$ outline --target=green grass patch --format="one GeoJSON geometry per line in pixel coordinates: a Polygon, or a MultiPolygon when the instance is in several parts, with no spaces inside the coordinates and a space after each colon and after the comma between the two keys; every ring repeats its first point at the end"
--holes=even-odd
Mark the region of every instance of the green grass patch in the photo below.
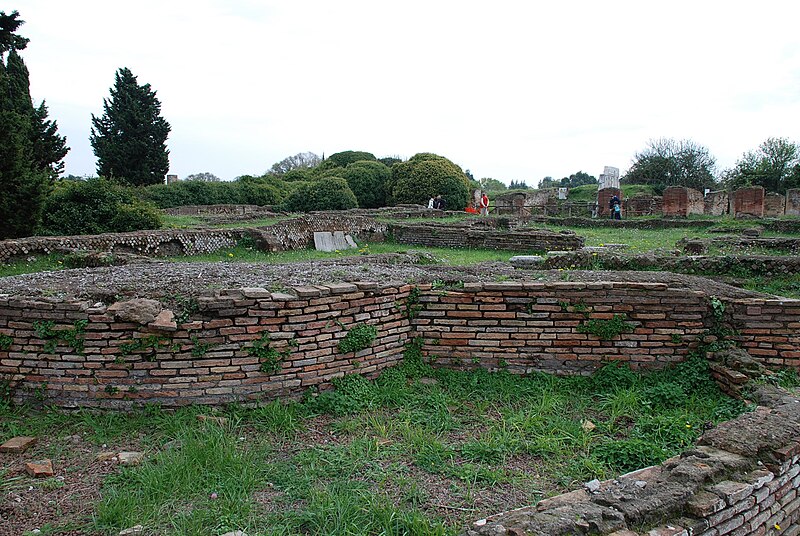
{"type": "Polygon", "coordinates": [[[271,225],[286,219],[290,219],[290,217],[279,217],[263,218],[223,223],[214,223],[214,219],[205,219],[199,216],[162,214],[162,228],[173,229],[180,229],[201,227],[222,228],[230,228],[259,227],[271,225]]]}
{"type": "Polygon", "coordinates": [[[742,286],[747,289],[795,299],[800,299],[800,274],[795,274],[791,275],[776,275],[768,277],[763,276],[753,277],[749,277],[742,282],[742,286]]]}
{"type": "Polygon", "coordinates": [[[16,259],[6,263],[0,263],[0,277],[19,275],[31,273],[60,270],[65,268],[64,263],[64,256],[59,254],[37,255],[30,255],[24,259],[16,259]]]}
{"type": "MultiPolygon", "coordinates": [[[[693,359],[670,369],[641,376],[624,366],[608,365],[590,377],[560,377],[543,374],[520,376],[480,369],[470,372],[430,368],[421,358],[419,344],[411,344],[402,365],[384,371],[374,382],[353,374],[334,380],[335,389],[319,393],[309,392],[302,402],[273,402],[257,409],[231,406],[215,413],[229,418],[226,425],[197,422],[195,414],[213,410],[193,407],[167,413],[156,408],[124,413],[62,412],[9,407],[0,408],[0,436],[29,435],[55,438],[50,448],[61,448],[67,435],[78,434],[100,451],[126,444],[134,437],[148,455],[142,465],[122,468],[106,478],[90,519],[79,520],[86,532],[112,533],[140,523],[153,533],[172,535],[204,535],[236,530],[261,534],[454,534],[469,521],[501,508],[486,502],[500,485],[528,504],[543,496],[574,489],[590,478],[604,478],[632,469],[658,463],[692,445],[706,423],[729,419],[746,410],[740,402],[725,397],[711,380],[705,360],[693,359]]],[[[85,459],[85,449],[73,454],[85,459]]]]}

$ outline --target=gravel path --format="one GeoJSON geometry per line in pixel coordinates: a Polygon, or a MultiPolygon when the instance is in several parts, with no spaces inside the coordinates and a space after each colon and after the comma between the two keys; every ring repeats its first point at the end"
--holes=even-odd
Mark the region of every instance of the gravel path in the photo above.
{"type": "Polygon", "coordinates": [[[60,270],[0,278],[0,293],[21,296],[44,296],[60,298],[78,298],[110,302],[122,297],[144,297],[193,296],[224,288],[261,287],[276,291],[302,285],[354,281],[375,281],[383,283],[391,281],[420,283],[440,281],[446,285],[479,281],[601,281],[662,282],[674,287],[702,290],[711,295],[730,297],[764,297],[759,293],[745,290],[704,278],[666,272],[554,271],[515,270],[509,263],[496,262],[456,267],[438,263],[422,254],[411,253],[350,257],[332,260],[286,264],[270,264],[234,262],[190,263],[151,262],[110,267],[60,270]]]}

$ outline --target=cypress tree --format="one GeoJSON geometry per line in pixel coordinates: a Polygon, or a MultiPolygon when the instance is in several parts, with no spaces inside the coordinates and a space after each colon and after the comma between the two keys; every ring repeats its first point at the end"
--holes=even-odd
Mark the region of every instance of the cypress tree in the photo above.
{"type": "Polygon", "coordinates": [[[165,144],[171,128],[169,123],[161,117],[161,104],[150,84],[138,85],[137,79],[128,68],[121,68],[116,73],[114,86],[110,90],[110,99],[104,99],[104,114],[99,118],[92,115],[93,124],[90,141],[98,160],[97,171],[100,176],[137,186],[163,183],[169,168],[168,150],[165,144]]]}
{"type": "Polygon", "coordinates": [[[43,203],[52,181],[63,168],[63,158],[68,150],[65,138],[57,135],[57,123],[47,120],[47,109],[44,103],[35,109],[30,96],[28,71],[18,51],[26,47],[28,40],[14,33],[22,23],[16,11],[10,15],[0,12],[0,222],[0,238],[20,237],[32,234],[39,220],[43,203]],[[9,51],[7,63],[4,56],[9,51]]]}

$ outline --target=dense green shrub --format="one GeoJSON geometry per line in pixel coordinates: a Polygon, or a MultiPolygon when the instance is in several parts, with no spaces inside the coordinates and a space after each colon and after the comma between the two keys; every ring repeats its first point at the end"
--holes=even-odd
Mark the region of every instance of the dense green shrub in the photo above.
{"type": "Polygon", "coordinates": [[[389,187],[389,197],[388,201],[392,204],[408,203],[427,204],[429,198],[440,194],[445,200],[447,209],[460,210],[467,206],[470,198],[470,188],[468,179],[459,166],[443,157],[429,153],[419,153],[406,162],[396,163],[391,169],[392,175],[389,187]]]}
{"type": "Polygon", "coordinates": [[[382,163],[374,161],[359,161],[348,165],[342,173],[358,202],[360,208],[378,208],[386,205],[386,184],[391,177],[391,170],[382,163]]]}
{"type": "Polygon", "coordinates": [[[133,190],[100,178],[83,181],[60,181],[45,201],[41,230],[42,234],[61,235],[96,234],[106,232],[122,232],[143,229],[155,229],[161,226],[160,214],[153,206],[138,199],[133,190]]]}
{"type": "Polygon", "coordinates": [[[346,167],[350,164],[360,161],[376,161],[376,157],[372,153],[361,151],[342,151],[344,152],[335,153],[329,156],[325,161],[332,163],[339,167],[346,167]]]}
{"type": "Polygon", "coordinates": [[[303,181],[310,181],[315,179],[315,175],[312,169],[308,168],[297,168],[291,170],[287,172],[281,177],[284,181],[288,182],[303,181]]]}
{"type": "Polygon", "coordinates": [[[358,207],[356,198],[345,179],[338,177],[327,177],[314,182],[308,183],[291,193],[284,202],[283,208],[292,212],[304,212],[326,210],[343,210],[358,207]]]}
{"type": "Polygon", "coordinates": [[[249,204],[262,206],[278,204],[282,199],[281,188],[275,183],[281,183],[281,181],[262,177],[258,178],[244,177],[235,182],[234,186],[238,191],[239,202],[243,204],[249,204]]]}
{"type": "Polygon", "coordinates": [[[143,199],[150,201],[160,208],[167,208],[190,205],[235,204],[273,205],[281,202],[284,182],[274,178],[244,176],[233,182],[183,181],[167,185],[157,185],[149,186],[141,190],[141,195],[143,199]]]}

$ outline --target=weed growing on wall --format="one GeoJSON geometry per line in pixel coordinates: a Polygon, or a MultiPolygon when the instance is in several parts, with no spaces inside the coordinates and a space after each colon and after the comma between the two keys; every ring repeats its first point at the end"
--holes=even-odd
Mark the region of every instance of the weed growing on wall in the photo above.
{"type": "Polygon", "coordinates": [[[624,314],[614,314],[611,319],[591,319],[578,325],[577,330],[580,333],[586,333],[594,335],[603,340],[611,340],[623,333],[632,331],[635,326],[625,321],[628,317],[624,314]]]}
{"type": "Polygon", "coordinates": [[[378,331],[376,326],[362,323],[353,326],[348,332],[344,338],[339,341],[338,348],[341,353],[356,352],[370,347],[377,336],[378,331]]]}
{"type": "Polygon", "coordinates": [[[88,324],[88,320],[76,320],[71,328],[56,331],[54,328],[56,324],[52,321],[34,321],[33,328],[38,337],[45,342],[43,349],[45,353],[51,353],[55,351],[59,341],[63,342],[69,346],[78,353],[82,354],[84,350],[84,340],[83,335],[88,324]]]}
{"type": "Polygon", "coordinates": [[[201,342],[197,336],[192,336],[191,339],[193,343],[193,346],[191,350],[191,355],[196,358],[202,357],[211,349],[216,346],[215,344],[202,341],[201,342]]]}
{"type": "MultiPolygon", "coordinates": [[[[259,340],[254,341],[253,346],[248,349],[248,355],[257,357],[260,363],[259,370],[263,373],[270,375],[278,372],[281,368],[281,362],[290,355],[289,349],[280,352],[276,349],[271,347],[271,341],[269,332],[264,332],[259,340]]],[[[293,339],[289,342],[289,346],[296,346],[297,342],[293,339]]]]}
{"type": "Polygon", "coordinates": [[[410,291],[405,303],[405,317],[412,321],[419,313],[422,309],[420,302],[421,290],[415,285],[410,291]]]}
{"type": "Polygon", "coordinates": [[[119,348],[122,355],[125,356],[137,352],[141,352],[145,360],[150,361],[154,361],[159,349],[169,347],[171,340],[163,338],[157,335],[149,335],[145,337],[134,339],[133,341],[121,344],[119,348]]]}
{"type": "Polygon", "coordinates": [[[6,351],[10,348],[13,343],[13,338],[10,336],[4,334],[0,334],[0,350],[6,351]]]}

